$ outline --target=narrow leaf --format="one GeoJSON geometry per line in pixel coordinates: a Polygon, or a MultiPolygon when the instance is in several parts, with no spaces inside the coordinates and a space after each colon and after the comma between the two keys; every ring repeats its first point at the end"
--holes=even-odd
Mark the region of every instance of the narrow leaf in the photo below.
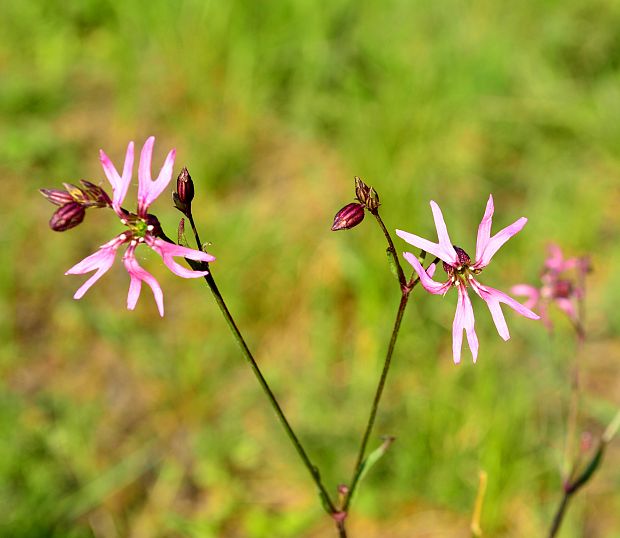
{"type": "Polygon", "coordinates": [[[368,456],[364,461],[362,469],[359,480],[361,482],[368,472],[378,461],[387,451],[392,444],[396,439],[395,437],[391,436],[383,436],[383,443],[376,449],[371,453],[368,456]]]}

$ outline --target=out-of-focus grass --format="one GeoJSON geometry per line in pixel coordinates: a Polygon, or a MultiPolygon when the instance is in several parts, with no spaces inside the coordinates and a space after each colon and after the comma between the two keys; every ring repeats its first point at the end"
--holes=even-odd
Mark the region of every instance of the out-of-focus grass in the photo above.
{"type": "MultiPolygon", "coordinates": [[[[61,274],[118,230],[112,216],[91,211],[79,229],[55,235],[45,225],[52,210],[35,190],[82,178],[104,181],[96,153],[101,146],[119,164],[127,142],[157,135],[156,161],[173,145],[197,182],[196,214],[202,231],[218,261],[212,266],[220,286],[276,392],[331,488],[348,479],[397,306],[399,292],[386,264],[382,237],[371,221],[351,232],[330,234],[331,216],[352,197],[352,175],[361,175],[379,190],[387,224],[433,237],[428,199],[440,202],[454,241],[472,253],[476,228],[490,191],[496,199],[496,230],[525,214],[530,223],[502,250],[482,280],[503,289],[521,281],[535,282],[547,241],[558,241],[569,254],[591,253],[595,269],[588,286],[588,342],[577,354],[583,389],[580,429],[598,433],[620,402],[618,239],[620,220],[620,5],[612,1],[521,2],[508,6],[491,2],[280,2],[33,2],[0,4],[0,164],[4,188],[0,267],[0,437],[0,528],[3,536],[57,536],[325,536],[332,532],[310,483],[230,337],[202,282],[179,281],[146,256],[165,290],[167,314],[161,321],[147,289],[134,314],[123,309],[128,278],[117,266],[78,303],[70,299],[81,279],[61,274]]],[[[540,536],[548,525],[561,489],[559,471],[575,348],[569,325],[559,315],[552,339],[539,325],[507,312],[513,339],[501,343],[484,305],[475,303],[481,351],[478,365],[451,363],[450,328],[455,298],[427,297],[417,289],[405,321],[375,434],[393,434],[399,439],[363,483],[351,520],[352,536],[466,536],[480,468],[487,470],[490,480],[481,524],[490,536],[540,536]]],[[[562,536],[613,536],[620,526],[618,448],[612,446],[600,473],[572,505],[562,536]]],[[[175,228],[177,216],[163,197],[153,208],[169,231],[175,228]]]]}

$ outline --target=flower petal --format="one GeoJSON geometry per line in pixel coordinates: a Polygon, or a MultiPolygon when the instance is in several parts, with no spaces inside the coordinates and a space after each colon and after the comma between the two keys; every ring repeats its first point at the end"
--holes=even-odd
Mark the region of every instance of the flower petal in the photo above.
{"type": "Polygon", "coordinates": [[[444,251],[440,245],[405,231],[397,229],[396,234],[408,243],[429,253],[447,263],[451,264],[455,261],[450,257],[445,255],[444,251]]]}
{"type": "Polygon", "coordinates": [[[201,271],[196,271],[185,268],[172,259],[176,256],[182,256],[197,261],[210,262],[215,261],[215,257],[207,253],[167,242],[159,238],[147,236],[145,239],[147,244],[162,257],[164,264],[175,274],[184,278],[195,278],[207,275],[209,270],[201,271]]]}
{"type": "MultiPolygon", "coordinates": [[[[451,283],[449,280],[444,283],[439,283],[433,280],[419,262],[416,256],[409,252],[404,252],[403,256],[413,267],[420,279],[420,283],[429,293],[445,295],[445,293],[449,290],[451,283]]],[[[431,270],[434,274],[434,269],[431,270]]]]}
{"type": "Polygon", "coordinates": [[[438,236],[439,242],[435,243],[405,231],[396,229],[396,234],[408,243],[429,253],[449,264],[454,266],[458,264],[458,259],[454,248],[450,240],[441,210],[435,202],[431,201],[430,203],[438,236]]]}
{"type": "Polygon", "coordinates": [[[456,364],[460,361],[462,342],[462,331],[465,330],[472,355],[474,364],[476,362],[478,353],[479,345],[478,339],[474,328],[475,320],[472,305],[464,285],[460,284],[457,286],[458,292],[457,308],[453,328],[453,357],[456,364]]]}
{"type": "Polygon", "coordinates": [[[576,310],[574,305],[572,301],[568,298],[556,298],[555,301],[557,305],[561,310],[565,312],[572,321],[576,323],[578,319],[576,310]]]}
{"type": "Polygon", "coordinates": [[[480,223],[478,230],[476,248],[476,260],[480,259],[489,242],[492,223],[492,218],[494,211],[493,197],[490,194],[486,207],[484,215],[480,223]]]}
{"type": "Polygon", "coordinates": [[[474,290],[487,304],[499,334],[504,340],[508,340],[510,337],[509,331],[501,308],[500,303],[504,303],[523,316],[535,320],[540,319],[540,317],[529,309],[522,305],[506,294],[492,287],[482,285],[474,279],[469,279],[474,290]]]}
{"type": "Polygon", "coordinates": [[[522,217],[512,224],[503,229],[492,237],[486,245],[480,257],[476,256],[476,263],[472,266],[476,269],[482,268],[488,265],[492,257],[501,247],[506,242],[523,228],[527,222],[527,218],[522,217]]]}
{"type": "Polygon", "coordinates": [[[176,152],[175,148],[169,152],[156,180],[152,182],[151,173],[152,157],[154,141],[154,137],[150,136],[144,144],[141,154],[138,174],[139,176],[138,201],[138,214],[142,217],[146,216],[149,207],[152,203],[165,189],[171,180],[176,152]]]}
{"type": "Polygon", "coordinates": [[[459,364],[461,359],[462,344],[465,319],[464,307],[460,290],[460,285],[457,304],[453,325],[453,359],[455,364],[459,364]]]}
{"type": "Polygon", "coordinates": [[[135,257],[136,244],[132,242],[126,251],[123,257],[123,261],[130,277],[130,285],[127,300],[127,308],[132,311],[135,307],[141,291],[141,284],[144,280],[151,288],[160,314],[160,316],[164,317],[164,312],[163,293],[159,284],[153,276],[139,265],[135,257]]]}
{"type": "Polygon", "coordinates": [[[127,193],[128,188],[131,182],[134,159],[134,142],[129,142],[126,153],[122,178],[118,173],[108,156],[100,149],[100,158],[104,172],[113,189],[113,199],[112,201],[113,207],[118,214],[121,206],[127,193]]]}
{"type": "Polygon", "coordinates": [[[440,247],[445,257],[439,257],[448,263],[453,264],[458,263],[458,257],[448,234],[447,228],[440,208],[432,199],[430,203],[432,211],[437,232],[440,247]]]}
{"type": "Polygon", "coordinates": [[[98,251],[92,254],[75,265],[65,272],[65,275],[72,274],[84,274],[96,270],[96,273],[89,278],[74,294],[74,299],[80,299],[110,268],[113,264],[118,247],[126,240],[124,235],[122,235],[101,246],[98,251]]]}
{"type": "Polygon", "coordinates": [[[538,302],[540,298],[540,293],[539,289],[533,286],[525,284],[519,284],[513,286],[510,291],[513,294],[521,296],[524,296],[528,299],[524,302],[524,307],[531,309],[535,307],[538,302]]]}

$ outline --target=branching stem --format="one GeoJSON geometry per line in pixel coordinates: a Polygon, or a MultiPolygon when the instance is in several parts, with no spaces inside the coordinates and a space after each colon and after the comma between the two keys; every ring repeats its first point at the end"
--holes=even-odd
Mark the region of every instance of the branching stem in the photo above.
{"type": "MultiPolygon", "coordinates": [[[[318,489],[322,504],[326,512],[331,515],[338,512],[322,481],[318,469],[312,462],[302,444],[289,423],[277,399],[261,371],[225,302],[218,288],[210,269],[210,272],[204,277],[233,335],[241,350],[244,357],[249,364],[262,389],[269,401],[290,440],[318,489]]],[[[186,214],[192,228],[198,249],[202,251],[202,245],[190,208],[186,214]]],[[[186,260],[195,269],[204,269],[205,263],[186,260]]]]}

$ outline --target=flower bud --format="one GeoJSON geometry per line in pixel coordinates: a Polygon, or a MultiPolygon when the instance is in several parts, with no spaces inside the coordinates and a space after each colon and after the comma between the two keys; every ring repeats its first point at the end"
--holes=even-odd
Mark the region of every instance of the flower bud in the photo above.
{"type": "Polygon", "coordinates": [[[88,181],[84,180],[80,180],[80,182],[83,186],[82,192],[88,201],[86,202],[88,206],[104,207],[111,206],[112,202],[103,188],[88,181]]]}
{"type": "Polygon", "coordinates": [[[354,227],[361,223],[364,218],[365,213],[363,204],[358,203],[349,203],[336,213],[331,230],[335,231],[353,228],[354,227]]]}
{"type": "Polygon", "coordinates": [[[60,207],[52,216],[49,222],[50,227],[52,230],[62,232],[75,227],[83,221],[85,214],[85,208],[77,202],[72,201],[60,207]]]}
{"type": "Polygon", "coordinates": [[[356,196],[359,201],[370,211],[375,211],[380,205],[378,193],[371,187],[365,184],[360,178],[356,176],[355,181],[356,187],[355,185],[356,196]]]}
{"type": "Polygon", "coordinates": [[[190,175],[186,167],[184,167],[179,175],[177,179],[177,191],[180,202],[186,206],[190,205],[194,197],[194,185],[190,175]]]}
{"type": "Polygon", "coordinates": [[[47,200],[56,205],[61,206],[68,203],[74,201],[70,193],[64,190],[54,189],[39,189],[39,191],[47,200]]]}

